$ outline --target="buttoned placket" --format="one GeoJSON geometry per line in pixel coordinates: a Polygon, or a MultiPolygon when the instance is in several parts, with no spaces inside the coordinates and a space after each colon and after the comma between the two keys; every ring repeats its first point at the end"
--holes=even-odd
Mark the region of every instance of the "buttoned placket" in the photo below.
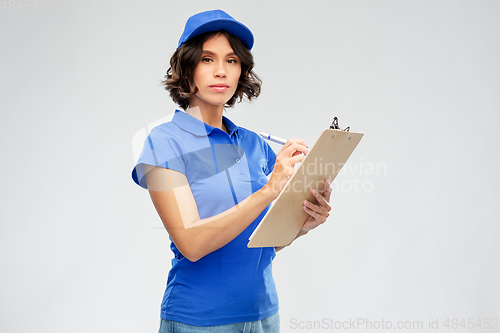
{"type": "MultiPolygon", "coordinates": [[[[246,174],[242,170],[241,160],[240,157],[241,157],[237,146],[238,140],[234,140],[236,137],[236,130],[232,132],[232,135],[218,128],[215,128],[210,135],[212,136],[212,142],[223,145],[226,144],[231,152],[228,151],[229,154],[233,156],[233,151],[236,152],[236,157],[234,161],[235,162],[232,166],[236,169],[232,171],[241,174],[246,174]]],[[[231,189],[231,191],[235,206],[239,203],[236,192],[235,193],[233,182],[229,168],[220,171],[217,167],[218,163],[215,159],[216,168],[218,172],[225,172],[228,181],[231,189]]]]}
{"type": "MultiPolygon", "coordinates": [[[[237,146],[237,140],[235,141],[237,133],[237,130],[233,131],[232,134],[230,134],[222,130],[218,129],[218,130],[224,134],[221,135],[226,135],[228,140],[229,140],[229,144],[231,147],[232,148],[235,146],[237,146]]],[[[240,158],[236,158],[235,161],[238,165],[241,161],[240,158]]],[[[237,148],[233,148],[236,149],[237,151],[237,148]]]]}

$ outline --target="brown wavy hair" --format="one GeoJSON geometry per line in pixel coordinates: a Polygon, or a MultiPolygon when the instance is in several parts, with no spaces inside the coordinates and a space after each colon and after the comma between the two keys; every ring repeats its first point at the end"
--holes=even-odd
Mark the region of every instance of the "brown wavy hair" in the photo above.
{"type": "Polygon", "coordinates": [[[253,70],[254,64],[253,56],[248,48],[235,36],[227,32],[223,31],[208,32],[192,38],[175,51],[170,60],[170,68],[166,71],[165,80],[161,82],[169,93],[174,102],[179,105],[182,109],[186,110],[189,106],[192,97],[196,94],[198,90],[193,81],[193,74],[195,69],[200,62],[204,43],[211,38],[217,35],[221,34],[226,36],[232,49],[240,59],[241,67],[241,72],[237,88],[234,94],[226,103],[225,107],[232,107],[237,101],[241,102],[244,96],[249,101],[260,95],[262,82],[253,70]]]}

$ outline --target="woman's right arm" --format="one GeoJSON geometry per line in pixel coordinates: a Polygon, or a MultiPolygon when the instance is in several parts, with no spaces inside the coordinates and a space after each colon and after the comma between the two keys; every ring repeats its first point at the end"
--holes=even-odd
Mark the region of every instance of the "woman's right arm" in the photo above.
{"type": "Polygon", "coordinates": [[[307,146],[302,140],[289,140],[277,155],[273,172],[269,181],[263,188],[251,195],[234,207],[210,218],[200,219],[194,198],[185,175],[179,172],[159,167],[152,167],[146,174],[146,181],[152,201],[166,229],[179,251],[190,261],[195,261],[227,244],[237,236],[256,219],[259,215],[278,195],[295,170],[293,165],[302,161],[304,156],[302,153],[307,154],[307,146]]]}

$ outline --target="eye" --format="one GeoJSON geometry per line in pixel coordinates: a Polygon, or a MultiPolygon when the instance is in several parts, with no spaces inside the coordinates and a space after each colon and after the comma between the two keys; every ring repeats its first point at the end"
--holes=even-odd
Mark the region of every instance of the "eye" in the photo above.
{"type": "Polygon", "coordinates": [[[201,60],[202,62],[206,62],[207,63],[212,62],[212,59],[207,57],[203,57],[201,60]]]}
{"type": "Polygon", "coordinates": [[[229,58],[228,63],[236,64],[238,61],[235,59],[230,59],[229,58]]]}

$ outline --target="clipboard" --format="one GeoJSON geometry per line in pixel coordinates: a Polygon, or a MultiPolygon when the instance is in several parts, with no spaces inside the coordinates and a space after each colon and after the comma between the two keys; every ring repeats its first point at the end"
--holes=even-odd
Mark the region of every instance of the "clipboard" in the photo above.
{"type": "Polygon", "coordinates": [[[303,201],[317,202],[311,192],[314,187],[322,192],[324,184],[323,179],[328,178],[331,184],[364,135],[363,133],[349,132],[349,126],[344,130],[339,129],[337,117],[335,117],[331,127],[322,132],[298,168],[287,183],[273,204],[254,231],[250,237],[247,247],[265,247],[286,246],[291,244],[309,216],[303,209],[303,201]]]}

